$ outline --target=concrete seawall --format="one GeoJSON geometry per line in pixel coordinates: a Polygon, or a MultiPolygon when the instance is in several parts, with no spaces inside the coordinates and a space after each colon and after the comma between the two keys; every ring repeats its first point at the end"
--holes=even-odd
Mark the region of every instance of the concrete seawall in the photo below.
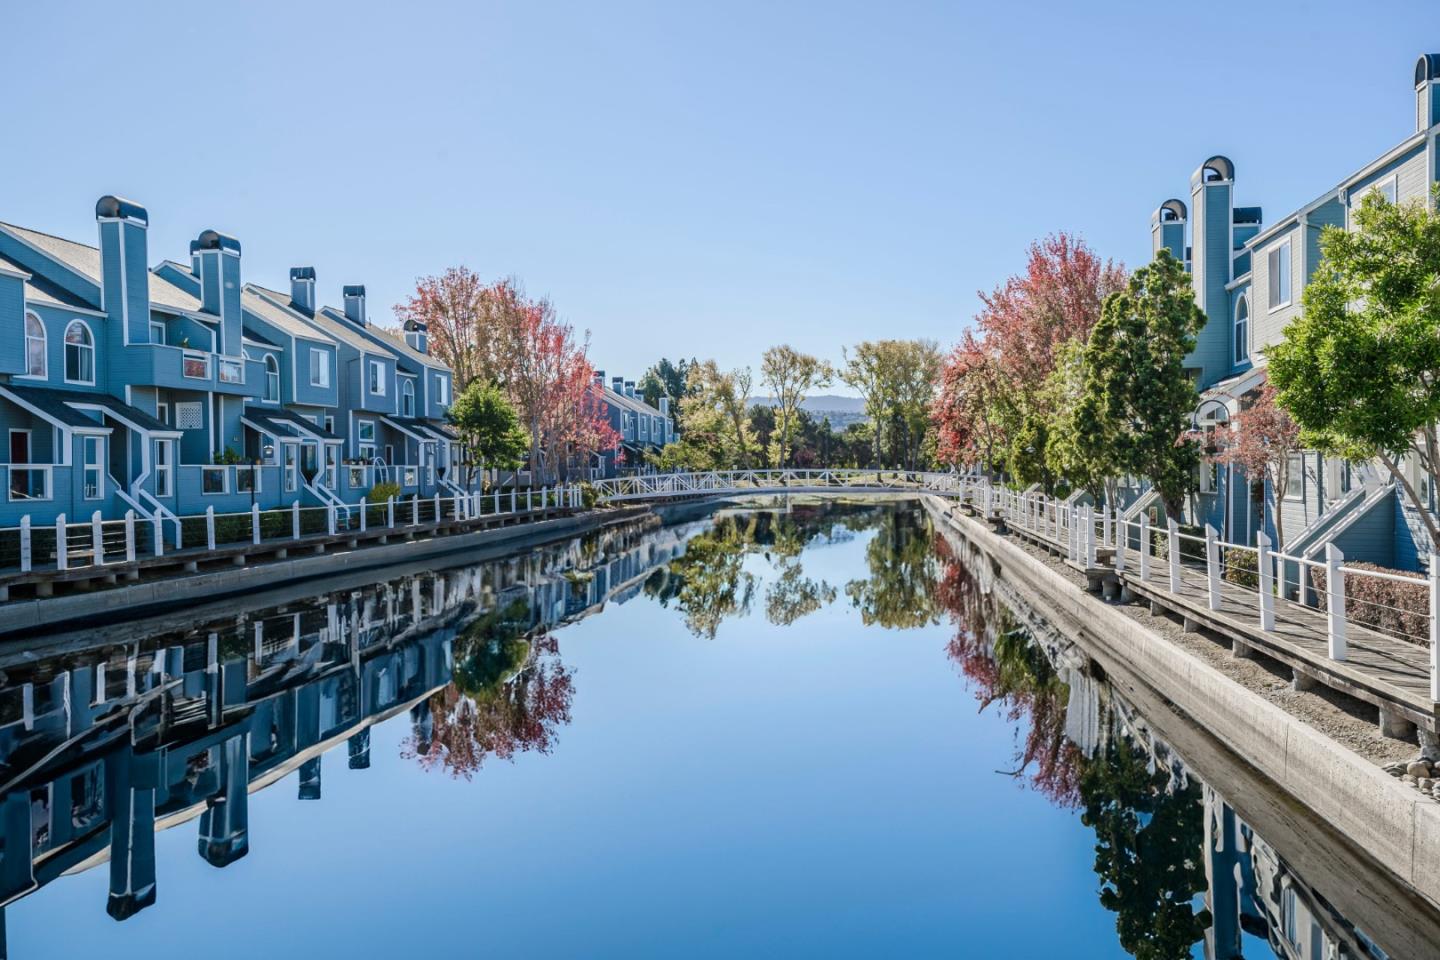
{"type": "Polygon", "coordinates": [[[1036,611],[1058,629],[1117,664],[1210,733],[1233,752],[1398,877],[1431,904],[1440,908],[1440,804],[1387,775],[1383,770],[1173,644],[1085,590],[985,524],[967,516],[941,497],[927,496],[924,503],[939,523],[947,524],[999,564],[1001,576],[1019,585],[1034,601],[1036,611]]]}
{"type": "Polygon", "coordinates": [[[449,555],[504,546],[515,550],[579,534],[611,524],[633,520],[651,513],[650,507],[636,506],[612,510],[592,511],[549,520],[464,533],[367,546],[351,550],[334,549],[322,554],[295,557],[236,568],[231,567],[78,594],[8,603],[0,607],[0,642],[26,640],[39,631],[59,629],[91,619],[142,616],[164,609],[328,577],[383,569],[449,555]]]}

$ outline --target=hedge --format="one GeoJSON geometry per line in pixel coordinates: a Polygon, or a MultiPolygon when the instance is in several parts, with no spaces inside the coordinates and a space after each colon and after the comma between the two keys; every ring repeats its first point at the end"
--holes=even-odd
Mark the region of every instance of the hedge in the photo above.
{"type": "MultiPolygon", "coordinates": [[[[1394,638],[1421,646],[1429,646],[1429,587],[1427,583],[1395,581],[1351,574],[1345,577],[1346,621],[1367,626],[1394,638]]],[[[1325,567],[1311,567],[1310,574],[1317,596],[1318,609],[1327,610],[1326,571],[1325,567]]],[[[1346,562],[1347,567],[1393,574],[1407,573],[1371,564],[1346,562]]]]}

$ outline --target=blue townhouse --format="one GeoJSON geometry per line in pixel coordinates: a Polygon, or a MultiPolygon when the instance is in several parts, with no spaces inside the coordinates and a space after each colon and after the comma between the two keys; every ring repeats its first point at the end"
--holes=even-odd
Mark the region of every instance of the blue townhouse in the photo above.
{"type": "MultiPolygon", "coordinates": [[[[1152,250],[1167,249],[1187,264],[1206,323],[1187,362],[1201,393],[1193,422],[1202,431],[1226,430],[1266,382],[1265,353],[1302,309],[1302,293],[1321,260],[1319,237],[1325,227],[1352,228],[1355,210],[1366,196],[1377,192],[1390,202],[1431,204],[1431,190],[1440,176],[1440,53],[1421,56],[1414,67],[1415,127],[1412,133],[1293,212],[1264,224],[1260,208],[1235,205],[1236,166],[1224,156],[1209,157],[1191,176],[1188,204],[1178,197],[1163,202],[1151,217],[1152,250]]],[[[1235,467],[1203,466],[1187,520],[1214,525],[1228,541],[1251,543],[1262,528],[1274,539],[1276,512],[1283,518],[1286,552],[1319,557],[1326,543],[1335,542],[1349,558],[1412,571],[1429,565],[1429,549],[1418,518],[1406,506],[1391,477],[1374,463],[1352,463],[1308,451],[1292,456],[1286,490],[1276,490],[1266,478],[1248,478],[1235,467]]],[[[1416,489],[1422,487],[1418,465],[1410,464],[1416,489]]]]}
{"type": "Polygon", "coordinates": [[[658,407],[651,407],[637,391],[635,382],[615,376],[608,386],[604,370],[595,373],[595,384],[601,392],[606,415],[611,426],[622,439],[619,448],[597,454],[591,468],[592,478],[608,478],[624,473],[644,472],[645,468],[645,453],[656,452],[679,437],[669,414],[670,397],[659,397],[658,407]]]}
{"type": "Polygon", "coordinates": [[[348,507],[384,480],[401,484],[402,496],[458,493],[452,466],[464,455],[444,419],[453,392],[450,370],[430,355],[424,326],[412,324],[401,340],[366,323],[364,287],[345,287],[344,310],[316,307],[314,270],[296,268],[287,294],[242,281],[240,242],[212,229],[191,242],[189,262],[167,261],[149,268],[148,211],[136,203],[107,195],[96,204],[98,245],[92,246],[0,222],[0,418],[6,441],[0,526],[15,526],[23,516],[47,526],[60,514],[73,522],[134,512],[179,540],[181,516],[302,504],[348,507]]]}

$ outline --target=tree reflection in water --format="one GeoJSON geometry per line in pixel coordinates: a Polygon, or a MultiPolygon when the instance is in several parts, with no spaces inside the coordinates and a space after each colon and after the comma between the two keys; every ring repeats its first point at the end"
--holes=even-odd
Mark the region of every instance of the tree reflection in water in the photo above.
{"type": "Polygon", "coordinates": [[[912,503],[800,502],[782,508],[745,510],[720,515],[711,528],[689,540],[685,553],[646,581],[646,592],[665,605],[675,604],[692,634],[712,640],[725,620],[749,614],[758,591],[763,593],[765,619],[778,626],[788,626],[834,602],[839,591],[825,580],[806,576],[801,559],[805,547],[851,539],[857,532],[875,531],[866,551],[868,577],[849,581],[843,591],[865,623],[894,628],[917,627],[937,622],[939,611],[934,595],[938,567],[930,546],[931,530],[928,517],[912,503]],[[752,562],[761,557],[768,567],[757,572],[752,562]]]}
{"type": "Polygon", "coordinates": [[[456,778],[470,779],[490,756],[507,760],[522,752],[549,753],[557,728],[569,723],[574,689],[572,674],[560,661],[557,641],[546,634],[527,636],[530,611],[525,600],[517,600],[504,608],[484,614],[471,623],[455,640],[453,681],[428,700],[429,729],[420,726],[404,746],[405,755],[416,758],[425,769],[446,769],[456,778]]]}
{"type": "Polygon", "coordinates": [[[1102,708],[1102,729],[1110,732],[1089,757],[1065,736],[1066,714],[1070,691],[1042,647],[1006,606],[967,568],[943,537],[935,538],[935,550],[943,565],[935,594],[957,629],[947,651],[971,685],[982,709],[996,703],[1017,727],[1014,777],[1027,778],[1032,786],[1059,806],[1081,810],[1081,821],[1096,832],[1095,871],[1100,881],[1100,903],[1114,913],[1121,947],[1142,960],[1177,960],[1188,957],[1210,923],[1208,911],[1194,908],[1195,897],[1207,888],[1203,863],[1204,811],[1200,786],[1192,781],[1176,782],[1167,769],[1157,767],[1126,735],[1107,702],[1102,708]]]}

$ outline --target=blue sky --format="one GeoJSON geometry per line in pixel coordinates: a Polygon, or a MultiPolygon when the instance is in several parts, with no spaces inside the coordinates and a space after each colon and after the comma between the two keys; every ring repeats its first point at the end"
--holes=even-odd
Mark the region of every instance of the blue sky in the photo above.
{"type": "Polygon", "coordinates": [[[1148,3],[1081,4],[799,3],[297,3],[27,4],[6,11],[5,159],[0,164],[0,218],[93,243],[93,200],[109,191],[144,202],[152,213],[151,258],[180,257],[201,229],[218,228],[242,240],[246,278],[283,286],[289,265],[314,264],[327,302],[348,282],[368,285],[372,316],[384,321],[418,276],[461,262],[487,276],[514,275],[592,337],[591,359],[610,372],[635,375],[660,355],[714,357],[724,365],[755,364],[764,347],[783,340],[838,361],[842,344],[879,336],[926,336],[950,344],[976,310],[977,294],[1021,266],[1027,242],[1056,228],[1078,232],[1103,253],[1134,264],[1148,255],[1148,214],[1164,198],[1188,193],[1188,174],[1213,152],[1236,161],[1238,203],[1263,205],[1269,221],[1305,202],[1412,131],[1414,58],[1440,44],[1430,3],[1394,3],[1357,19],[1353,3],[1250,3],[1241,19],[1220,8],[1148,3]]]}

